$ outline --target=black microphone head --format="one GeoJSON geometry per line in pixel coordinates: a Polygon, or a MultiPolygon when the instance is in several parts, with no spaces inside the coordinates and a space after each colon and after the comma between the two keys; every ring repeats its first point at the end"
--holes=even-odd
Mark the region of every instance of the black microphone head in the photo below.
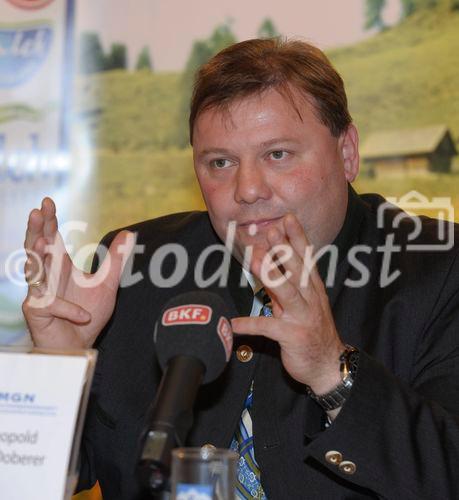
{"type": "Polygon", "coordinates": [[[214,293],[203,291],[193,291],[178,295],[168,302],[163,309],[156,324],[154,338],[158,359],[163,370],[172,358],[182,355],[193,357],[201,361],[205,367],[205,372],[203,383],[208,383],[216,379],[224,369],[231,355],[233,339],[231,325],[228,319],[229,311],[222,298],[214,293]]]}

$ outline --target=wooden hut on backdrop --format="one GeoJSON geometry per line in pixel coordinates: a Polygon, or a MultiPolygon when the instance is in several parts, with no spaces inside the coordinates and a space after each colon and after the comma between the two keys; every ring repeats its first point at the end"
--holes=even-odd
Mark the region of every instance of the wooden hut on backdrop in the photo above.
{"type": "Polygon", "coordinates": [[[427,127],[379,132],[370,134],[361,148],[361,157],[371,174],[380,175],[395,173],[409,174],[413,173],[417,174],[425,172],[451,172],[452,157],[458,154],[451,133],[446,125],[435,125],[427,127]]]}

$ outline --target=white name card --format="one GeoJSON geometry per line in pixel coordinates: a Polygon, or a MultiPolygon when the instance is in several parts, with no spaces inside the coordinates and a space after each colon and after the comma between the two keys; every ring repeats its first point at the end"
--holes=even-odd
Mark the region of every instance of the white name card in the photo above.
{"type": "Polygon", "coordinates": [[[78,353],[64,354],[37,352],[0,352],[0,497],[9,500],[60,500],[70,498],[76,479],[76,461],[83,418],[96,357],[95,351],[82,351],[78,353]]]}

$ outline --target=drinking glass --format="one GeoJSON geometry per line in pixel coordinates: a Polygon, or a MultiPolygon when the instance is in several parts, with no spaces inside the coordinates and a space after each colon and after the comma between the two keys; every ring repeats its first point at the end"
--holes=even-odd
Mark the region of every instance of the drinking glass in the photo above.
{"type": "Polygon", "coordinates": [[[239,456],[234,451],[205,446],[201,448],[176,448],[172,453],[171,489],[172,493],[171,498],[175,500],[234,500],[235,496],[236,467],[239,456]]]}

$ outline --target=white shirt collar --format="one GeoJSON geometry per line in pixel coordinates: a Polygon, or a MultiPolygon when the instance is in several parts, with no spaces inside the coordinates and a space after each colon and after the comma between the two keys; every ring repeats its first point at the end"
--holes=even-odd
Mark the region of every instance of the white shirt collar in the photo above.
{"type": "Polygon", "coordinates": [[[248,282],[252,289],[254,295],[256,295],[263,287],[263,285],[261,281],[255,276],[247,270],[245,268],[241,268],[248,282]]]}

